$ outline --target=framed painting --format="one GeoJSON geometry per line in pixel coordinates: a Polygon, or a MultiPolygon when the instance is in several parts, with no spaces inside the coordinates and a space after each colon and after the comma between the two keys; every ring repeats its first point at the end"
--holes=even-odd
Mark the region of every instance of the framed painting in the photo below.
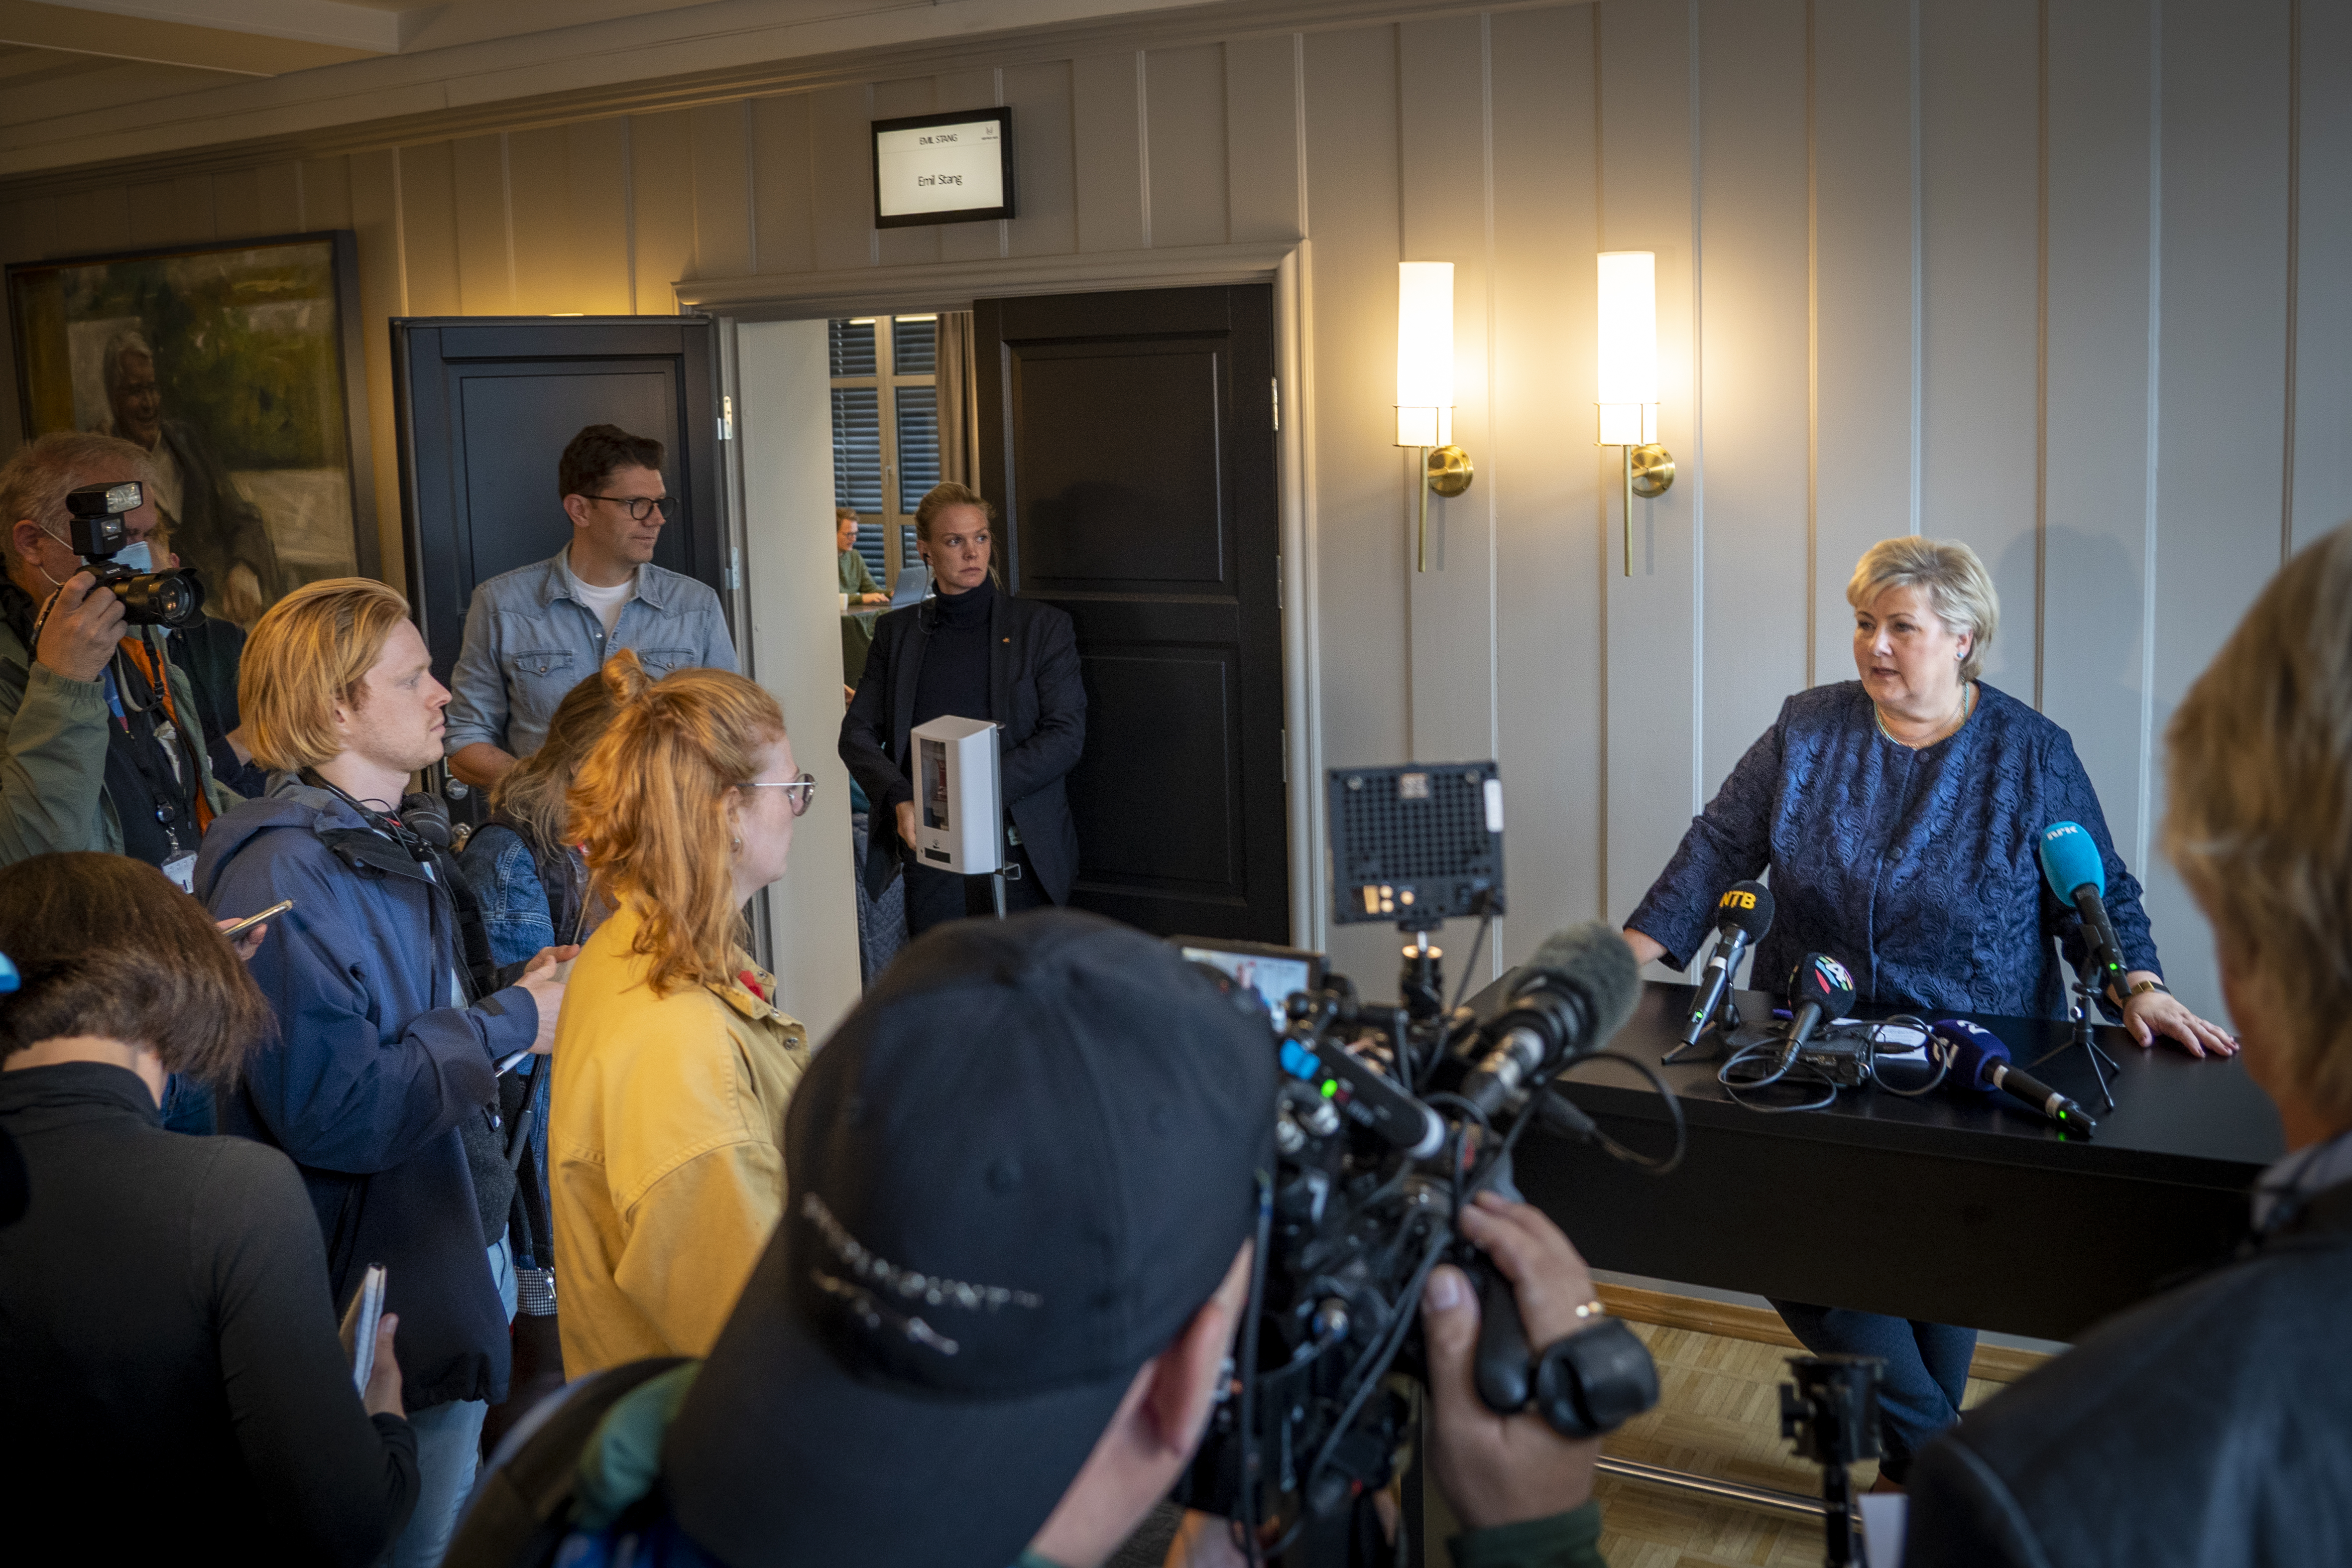
{"type": "Polygon", "coordinates": [[[344,230],[9,265],[5,271],[26,437],[63,430],[114,434],[148,450],[163,521],[163,546],[202,574],[208,614],[248,627],[270,603],[305,583],[327,577],[378,574],[380,565],[365,415],[354,236],[344,230]]]}

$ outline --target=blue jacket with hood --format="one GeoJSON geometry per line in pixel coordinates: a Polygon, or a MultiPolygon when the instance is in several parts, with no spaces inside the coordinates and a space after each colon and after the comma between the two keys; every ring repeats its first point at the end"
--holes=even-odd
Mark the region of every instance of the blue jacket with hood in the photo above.
{"type": "Polygon", "coordinates": [[[450,1004],[467,991],[455,909],[449,895],[338,795],[281,773],[265,796],[240,804],[214,821],[202,844],[194,889],[216,916],[245,915],[293,898],[248,965],[279,1023],[279,1040],[255,1058],[237,1090],[221,1100],[219,1130],[281,1148],[299,1167],[324,1236],[335,1307],[346,1303],[372,1263],[387,1267],[386,1309],[401,1315],[397,1344],[407,1407],[506,1397],[509,1366],[509,1323],[489,1270],[459,1122],[495,1110],[497,1058],[530,1046],[537,1031],[538,1005],[528,991],[509,986],[468,1005],[450,1004]]]}

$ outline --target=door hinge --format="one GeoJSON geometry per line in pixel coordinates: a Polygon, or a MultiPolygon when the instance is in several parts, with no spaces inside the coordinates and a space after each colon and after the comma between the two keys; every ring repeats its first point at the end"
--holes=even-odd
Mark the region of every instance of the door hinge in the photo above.
{"type": "Polygon", "coordinates": [[[1276,432],[1280,431],[1280,402],[1279,381],[1277,376],[1271,381],[1273,427],[1276,432]]]}
{"type": "Polygon", "coordinates": [[[723,395],[722,400],[722,408],[717,422],[717,439],[721,442],[732,441],[733,434],[732,402],[731,395],[723,395]]]}
{"type": "Polygon", "coordinates": [[[725,586],[730,592],[740,591],[741,583],[740,547],[730,546],[730,561],[725,574],[725,586]]]}

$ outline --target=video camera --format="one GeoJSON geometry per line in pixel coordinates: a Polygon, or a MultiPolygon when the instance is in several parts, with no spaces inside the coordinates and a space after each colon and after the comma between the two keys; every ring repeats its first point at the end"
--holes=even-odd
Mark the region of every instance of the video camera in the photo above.
{"type": "Polygon", "coordinates": [[[1441,952],[1426,938],[1445,918],[1503,912],[1500,786],[1493,763],[1333,771],[1330,789],[1336,920],[1392,920],[1416,940],[1404,950],[1401,1004],[1365,1004],[1346,976],[1324,973],[1321,954],[1242,942],[1171,938],[1184,953],[1213,969],[1236,1003],[1265,1019],[1272,990],[1289,983],[1267,1039],[1281,1064],[1272,1170],[1262,1173],[1255,1276],[1231,1387],[1175,1497],[1182,1504],[1237,1521],[1252,1562],[1320,1563],[1378,1542],[1370,1501],[1408,1463],[1419,1420],[1415,1384],[1426,1382],[1417,1312],[1424,1280],[1441,1261],[1464,1267],[1482,1297],[1475,1379],[1483,1402],[1501,1413],[1532,1408],[1563,1435],[1602,1434],[1655,1404],[1658,1379],[1646,1349],[1622,1321],[1608,1317],[1549,1346],[1529,1346],[1508,1282],[1455,1228],[1460,1208],[1485,1188],[1513,1196],[1511,1151],[1533,1121],[1633,1159],[1551,1086],[1569,1064],[1607,1055],[1666,1088],[1645,1065],[1604,1049],[1639,994],[1638,966],[1621,935],[1599,921],[1555,934],[1515,976],[1505,1005],[1488,1019],[1442,1000],[1441,952]]]}
{"type": "Polygon", "coordinates": [[[136,573],[111,559],[130,544],[123,518],[140,508],[143,500],[143,486],[137,480],[79,487],[67,494],[69,543],[100,586],[122,603],[128,625],[184,627],[201,620],[205,595],[201,580],[191,568],[136,573]]]}

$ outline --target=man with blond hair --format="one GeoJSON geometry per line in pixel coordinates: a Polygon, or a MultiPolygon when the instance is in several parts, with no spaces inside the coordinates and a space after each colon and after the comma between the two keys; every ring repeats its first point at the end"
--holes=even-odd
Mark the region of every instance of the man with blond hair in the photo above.
{"type": "Polygon", "coordinates": [[[563,985],[553,966],[577,949],[543,949],[513,984],[491,991],[469,971],[460,936],[454,866],[400,820],[411,773],[440,758],[448,691],[432,678],[429,654],[399,594],[370,580],[337,579],[309,584],[279,601],[257,623],[244,656],[239,691],[249,747],[272,775],[270,792],[225,813],[205,837],[194,889],[217,916],[247,915],[291,899],[250,966],[281,1027],[278,1044],[260,1056],[222,1107],[221,1130],[280,1147],[300,1168],[324,1235],[335,1307],[347,1302],[370,1264],[387,1267],[387,1308],[402,1316],[399,1354],[421,1472],[419,1503],[389,1561],[402,1568],[436,1563],[472,1482],[485,1411],[506,1396],[514,1273],[504,1234],[513,1180],[496,1112],[500,1066],[551,1047],[563,985]]]}
{"type": "MultiPolygon", "coordinates": [[[[78,487],[149,479],[148,458],[134,446],[109,437],[59,432],[21,447],[0,469],[0,864],[51,851],[92,850],[128,854],[163,868],[182,888],[188,887],[204,826],[232,800],[213,777],[194,690],[169,656],[162,627],[129,627],[121,601],[103,589],[70,546],[66,497],[78,487]]],[[[151,497],[124,519],[130,545],[113,559],[144,572],[159,518],[151,497]]]]}

